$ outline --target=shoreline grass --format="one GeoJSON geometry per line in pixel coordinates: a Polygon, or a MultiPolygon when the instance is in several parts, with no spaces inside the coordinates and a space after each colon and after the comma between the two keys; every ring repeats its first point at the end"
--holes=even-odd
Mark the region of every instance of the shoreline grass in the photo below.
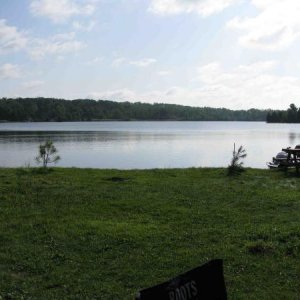
{"type": "Polygon", "coordinates": [[[215,258],[224,258],[224,273],[229,299],[299,299],[300,294],[300,179],[294,171],[280,172],[267,170],[249,169],[238,177],[228,177],[226,169],[210,168],[135,170],[114,170],[55,168],[45,173],[35,169],[10,169],[0,168],[0,296],[4,299],[133,299],[138,290],[154,285],[215,258]]]}

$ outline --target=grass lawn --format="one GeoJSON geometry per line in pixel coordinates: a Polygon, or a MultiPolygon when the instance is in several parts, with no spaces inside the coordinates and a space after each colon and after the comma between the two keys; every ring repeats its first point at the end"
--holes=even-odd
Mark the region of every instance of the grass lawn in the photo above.
{"type": "Polygon", "coordinates": [[[295,171],[284,172],[249,169],[239,177],[227,177],[225,169],[177,169],[129,171],[56,168],[44,175],[36,169],[0,169],[0,299],[133,299],[138,290],[157,284],[215,258],[224,258],[224,273],[229,299],[300,299],[300,177],[295,177],[295,171]]]}

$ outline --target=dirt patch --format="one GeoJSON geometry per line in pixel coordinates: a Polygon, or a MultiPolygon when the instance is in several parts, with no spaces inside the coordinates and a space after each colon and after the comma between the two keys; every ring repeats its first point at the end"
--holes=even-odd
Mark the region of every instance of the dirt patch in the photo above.
{"type": "Polygon", "coordinates": [[[259,255],[268,254],[272,252],[274,250],[272,245],[263,241],[255,241],[257,242],[252,242],[247,244],[246,247],[249,253],[253,254],[254,255],[259,255]]]}
{"type": "Polygon", "coordinates": [[[118,182],[125,182],[130,180],[129,178],[117,177],[109,177],[111,178],[106,178],[107,181],[118,182]]]}

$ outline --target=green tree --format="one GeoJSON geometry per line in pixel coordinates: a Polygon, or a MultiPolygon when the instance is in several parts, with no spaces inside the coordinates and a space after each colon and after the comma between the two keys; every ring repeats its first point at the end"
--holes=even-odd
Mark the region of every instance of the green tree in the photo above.
{"type": "Polygon", "coordinates": [[[228,174],[231,175],[237,174],[243,171],[244,170],[242,158],[243,160],[247,155],[246,150],[242,147],[244,146],[240,146],[236,152],[235,143],[234,146],[233,155],[230,163],[228,167],[228,174]]]}
{"type": "Polygon", "coordinates": [[[48,140],[50,141],[47,141],[43,144],[39,145],[39,153],[37,157],[36,156],[36,160],[38,164],[42,163],[43,167],[46,168],[49,163],[55,163],[59,161],[61,159],[59,155],[56,155],[58,151],[57,150],[52,141],[48,140]]]}
{"type": "Polygon", "coordinates": [[[268,111],[264,110],[240,110],[234,111],[222,108],[196,107],[191,107],[179,105],[157,103],[151,104],[138,102],[134,103],[124,102],[117,102],[100,100],[96,101],[87,99],[78,99],[70,101],[61,99],[47,98],[22,98],[10,99],[4,98],[0,99],[0,120],[13,121],[35,121],[39,122],[56,121],[83,121],[109,119],[114,120],[178,120],[201,121],[265,121],[268,111]]]}
{"type": "Polygon", "coordinates": [[[290,104],[290,106],[288,110],[287,111],[287,119],[288,123],[296,123],[297,121],[297,114],[298,110],[295,104],[290,104]]]}

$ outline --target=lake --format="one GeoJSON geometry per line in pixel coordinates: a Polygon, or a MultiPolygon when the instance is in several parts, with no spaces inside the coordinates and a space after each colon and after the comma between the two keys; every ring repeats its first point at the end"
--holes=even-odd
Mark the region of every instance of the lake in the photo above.
{"type": "Polygon", "coordinates": [[[37,156],[39,144],[49,139],[53,141],[62,158],[57,165],[65,167],[135,169],[154,168],[216,167],[226,167],[231,159],[234,142],[237,146],[243,145],[249,155],[245,160],[245,166],[257,168],[266,168],[266,163],[284,147],[300,144],[300,124],[267,124],[263,122],[186,122],[153,121],[149,122],[88,122],[12,123],[0,123],[0,167],[15,167],[28,165],[35,166],[35,156],[37,156]]]}

